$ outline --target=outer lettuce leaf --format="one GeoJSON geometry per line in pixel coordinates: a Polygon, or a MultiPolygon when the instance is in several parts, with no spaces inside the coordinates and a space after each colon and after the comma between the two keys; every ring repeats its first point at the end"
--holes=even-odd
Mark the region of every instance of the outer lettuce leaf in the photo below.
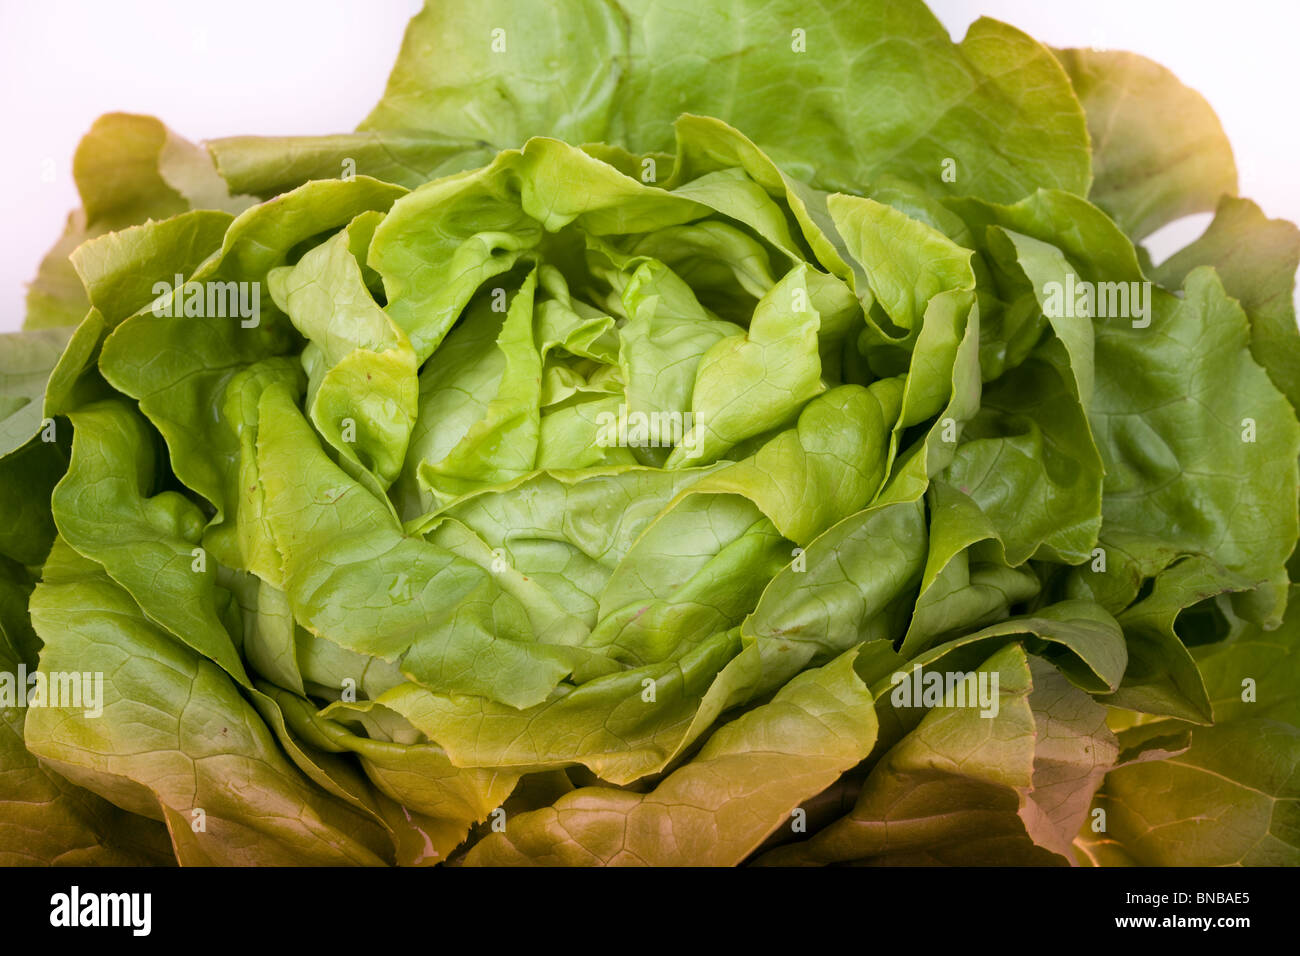
{"type": "Polygon", "coordinates": [[[90,300],[91,308],[80,321],[50,378],[46,396],[46,414],[62,414],[98,399],[113,397],[97,365],[105,339],[123,321],[156,301],[159,283],[171,288],[177,276],[188,277],[219,247],[232,218],[229,213],[215,210],[198,210],[112,232],[80,244],[69,258],[90,300]]]}
{"type": "Polygon", "coordinates": [[[466,865],[734,865],[741,862],[773,831],[789,821],[801,802],[816,795],[870,752],[875,736],[874,714],[868,690],[852,669],[856,652],[848,652],[826,666],[801,673],[782,688],[772,700],[716,730],[694,758],[645,794],[596,787],[574,790],[549,807],[506,819],[505,831],[492,834],[474,846],[465,859],[466,865]]]}
{"type": "Polygon", "coordinates": [[[349,808],[311,787],[284,757],[264,723],[224,671],[182,646],[149,622],[129,595],[91,563],[72,557],[63,560],[56,578],[49,573],[32,599],[33,623],[45,643],[41,659],[42,672],[96,670],[106,674],[102,716],[89,719],[76,709],[40,708],[28,713],[26,736],[29,749],[67,778],[127,810],[166,823],[179,862],[198,865],[381,864],[388,844],[380,829],[349,808]]]}
{"type": "Polygon", "coordinates": [[[1021,647],[1012,645],[992,655],[978,671],[999,674],[998,715],[984,718],[977,708],[955,706],[953,697],[928,712],[917,727],[884,755],[865,781],[853,811],[806,841],[770,851],[759,862],[770,865],[854,862],[861,864],[1053,865],[1068,862],[1069,840],[1088,811],[1088,802],[1078,798],[1095,788],[1117,749],[1104,723],[1104,710],[1059,677],[1049,665],[1031,664],[1021,647]]]}
{"type": "Polygon", "coordinates": [[[1108,531],[1156,536],[1173,545],[1209,555],[1229,569],[1264,586],[1238,602],[1245,614],[1263,621],[1277,622],[1286,604],[1286,560],[1293,549],[1298,528],[1296,497],[1300,428],[1288,403],[1249,354],[1249,325],[1240,307],[1226,295],[1215,273],[1200,268],[1187,276],[1181,301],[1156,293],[1150,330],[1143,335],[1102,323],[1097,335],[1097,389],[1091,416],[1106,467],[1102,516],[1108,531]]]}
{"type": "Polygon", "coordinates": [[[490,142],[498,148],[515,148],[534,135],[549,135],[579,143],[603,139],[613,96],[620,79],[627,26],[618,7],[603,0],[579,0],[561,7],[537,8],[526,13],[506,2],[470,5],[429,3],[410,23],[383,98],[362,125],[363,130],[419,130],[490,142]]]}
{"type": "Polygon", "coordinates": [[[67,328],[35,329],[0,336],[0,555],[29,566],[40,565],[52,542],[54,534],[49,495],[67,465],[68,431],[51,417],[49,397],[59,358],[68,341],[71,330],[67,328]]]}
{"type": "MultiPolygon", "coordinates": [[[[1120,849],[1132,864],[1162,866],[1252,865],[1295,865],[1300,861],[1297,810],[1300,805],[1300,713],[1295,692],[1300,646],[1300,613],[1293,596],[1282,624],[1276,631],[1263,631],[1258,625],[1239,622],[1229,640],[1192,649],[1212,700],[1215,726],[1193,728],[1190,747],[1158,761],[1145,761],[1120,767],[1109,774],[1096,806],[1106,812],[1105,838],[1120,849]]],[[[1166,720],[1139,726],[1125,733],[1127,745],[1176,733],[1185,725],[1166,720]]],[[[1080,840],[1096,854],[1097,835],[1086,830],[1080,840]]],[[[1232,612],[1220,602],[1219,614],[1232,612]]]]}
{"type": "Polygon", "coordinates": [[[69,214],[63,233],[42,259],[37,274],[28,286],[23,327],[27,329],[40,329],[75,325],[85,316],[89,303],[78,276],[68,257],[88,236],[84,210],[78,209],[69,214]]]}
{"type": "Polygon", "coordinates": [[[0,460],[0,554],[26,566],[38,566],[47,554],[56,532],[50,504],[50,497],[68,463],[66,443],[46,443],[37,439],[0,460]]]}
{"type": "Polygon", "coordinates": [[[492,159],[493,151],[482,141],[453,139],[425,133],[384,130],[323,136],[266,137],[258,136],[233,136],[205,142],[217,169],[232,191],[268,199],[296,188],[312,180],[341,178],[350,175],[361,175],[413,189],[433,179],[485,165],[492,159]]]}
{"type": "Polygon", "coordinates": [[[1056,50],[1085,110],[1092,147],[1094,179],[1088,196],[1136,241],[1166,224],[1184,216],[1213,209],[1223,196],[1236,193],[1237,175],[1231,147],[1214,111],[1199,94],[1183,85],[1166,68],[1134,53],[1085,49],[1056,50]]]}
{"type": "MultiPolygon", "coordinates": [[[[1122,540],[1142,565],[1158,563],[1157,550],[1207,554],[1232,571],[1249,576],[1264,585],[1255,594],[1238,600],[1250,615],[1276,622],[1285,602],[1284,563],[1292,548],[1298,521],[1292,496],[1272,489],[1296,487],[1297,429],[1288,405],[1249,353],[1250,324],[1210,269],[1188,273],[1179,299],[1152,287],[1149,316],[1095,320],[1095,382],[1088,415],[1106,473],[1103,488],[1103,538],[1122,540]],[[1239,476],[1248,475],[1250,508],[1237,504],[1248,493],[1239,476]],[[1250,422],[1256,422],[1255,441],[1250,441],[1250,422]]],[[[962,199],[951,204],[977,230],[995,225],[1058,247],[1080,278],[1093,283],[1146,281],[1131,243],[1107,217],[1086,201],[1060,192],[1042,191],[1010,207],[962,199]]],[[[1019,239],[1018,259],[1037,282],[1049,277],[1026,253],[1042,253],[1019,239]]]]}
{"type": "Polygon", "coordinates": [[[49,379],[69,339],[70,328],[37,329],[0,336],[0,456],[7,455],[25,445],[46,427],[44,400],[49,379]]]}
{"type": "MultiPolygon", "coordinates": [[[[26,748],[24,736],[27,708],[6,708],[0,726],[0,859],[4,865],[152,865],[169,863],[172,858],[165,828],[147,819],[127,813],[46,768],[26,748]]],[[[20,661],[33,673],[36,669],[36,636],[31,630],[27,607],[31,589],[24,572],[9,562],[0,562],[0,665],[7,674],[16,675],[20,661]]]]}
{"type": "Polygon", "coordinates": [[[1300,260],[1300,231],[1288,221],[1267,219],[1253,201],[1225,196],[1219,202],[1214,219],[1203,236],[1161,264],[1154,277],[1170,288],[1180,286],[1191,270],[1204,264],[1214,267],[1227,293],[1238,300],[1251,323],[1251,354],[1295,408],[1300,408],[1300,332],[1297,328],[1294,300],[1295,276],[1300,260]]]}
{"type": "Polygon", "coordinates": [[[553,136],[575,142],[605,140],[638,152],[669,149],[665,127],[683,111],[714,115],[744,130],[778,158],[833,189],[892,174],[941,187],[941,163],[956,160],[960,193],[1011,201],[1042,185],[1085,193],[1091,178],[1084,117],[1065,74],[1049,50],[1005,24],[981,18],[959,46],[920,1],[780,3],[737,9],[723,4],[709,10],[715,28],[699,30],[699,5],[590,0],[524,14],[504,0],[467,6],[432,2],[411,22],[384,98],[362,126],[368,130],[419,129],[516,148],[531,136],[553,136]],[[801,104],[774,114],[772,102],[801,104]]]}
{"type": "Polygon", "coordinates": [[[197,210],[119,230],[85,242],[76,249],[71,258],[92,305],[109,324],[114,326],[156,300],[155,283],[163,282],[170,286],[178,274],[188,279],[219,246],[234,217],[221,210],[197,210]]]}
{"type": "MultiPolygon", "coordinates": [[[[163,825],[125,811],[49,769],[28,751],[24,738],[24,713],[10,710],[0,726],[0,760],[2,764],[3,810],[0,820],[0,863],[8,867],[29,865],[106,866],[166,865],[173,861],[170,841],[163,825]]],[[[7,670],[17,666],[6,660],[7,670]]]]}
{"type": "Polygon", "coordinates": [[[312,759],[335,774],[334,786],[343,781],[355,792],[367,793],[366,778],[377,791],[363,805],[380,813],[391,834],[400,865],[428,865],[445,862],[454,849],[465,841],[471,826],[482,821],[508,798],[518,782],[518,775],[489,768],[457,768],[439,747],[419,740],[412,728],[410,739],[389,740],[385,725],[369,718],[383,714],[401,721],[379,707],[361,714],[366,734],[356,733],[342,723],[320,716],[308,702],[280,690],[268,688],[297,739],[315,748],[312,759]],[[339,765],[340,758],[322,759],[336,754],[356,754],[359,766],[339,765]]]}
{"type": "Polygon", "coordinates": [[[205,151],[181,138],[153,117],[113,112],[99,118],[77,147],[72,170],[84,208],[71,214],[64,235],[45,258],[28,292],[28,328],[74,325],[83,318],[90,304],[67,259],[84,240],[156,219],[163,220],[192,209],[212,209],[235,214],[253,203],[253,197],[232,194],[205,151]]]}
{"type": "Polygon", "coordinates": [[[1300,792],[1300,731],[1294,725],[1248,719],[1194,731],[1192,750],[1165,760],[1130,765],[1109,776],[1100,806],[1108,810],[1109,833],[1136,862],[1153,866],[1193,866],[1238,865],[1295,866],[1300,857],[1295,821],[1300,792]]]}
{"type": "Polygon", "coordinates": [[[179,137],[153,117],[113,112],[99,118],[79,145],[74,162],[74,172],[89,227],[105,226],[111,231],[152,219],[163,219],[190,209],[219,209],[235,213],[252,204],[251,196],[232,196],[204,150],[179,137]]]}

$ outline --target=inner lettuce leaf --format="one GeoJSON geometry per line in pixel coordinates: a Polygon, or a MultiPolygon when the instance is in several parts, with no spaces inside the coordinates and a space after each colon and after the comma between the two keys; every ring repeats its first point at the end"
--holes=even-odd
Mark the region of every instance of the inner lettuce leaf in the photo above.
{"type": "Polygon", "coordinates": [[[1120,51],[1050,50],[1008,25],[980,18],[956,44],[919,0],[753,4],[578,0],[535,6],[431,0],[411,22],[383,98],[354,133],[187,142],[153,118],[113,113],[96,121],[73,162],[82,204],[31,286],[25,330],[0,341],[0,862],[39,865],[1299,865],[1296,544],[1300,534],[1300,339],[1292,303],[1300,233],[1237,196],[1233,154],[1209,105],[1155,63],[1120,51]],[[1215,209],[1206,234],[1156,268],[1139,242],[1178,216],[1215,209]]]}

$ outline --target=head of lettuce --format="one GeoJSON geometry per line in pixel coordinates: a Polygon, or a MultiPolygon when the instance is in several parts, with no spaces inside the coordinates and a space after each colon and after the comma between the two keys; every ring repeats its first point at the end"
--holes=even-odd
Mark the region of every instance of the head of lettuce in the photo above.
{"type": "Polygon", "coordinates": [[[979,19],[956,45],[919,2],[658,6],[637,0],[569,0],[534,21],[515,4],[431,2],[412,22],[385,97],[356,134],[186,142],[151,118],[114,113],[95,123],[74,160],[83,203],[30,289],[27,327],[0,347],[0,795],[2,863],[363,864],[1268,864],[1300,862],[1294,830],[1272,808],[1300,797],[1300,643],[1287,563],[1297,539],[1300,341],[1291,304],[1300,233],[1236,196],[1232,154],[1209,106],[1160,67],[1131,54],[1048,49],[1005,24],[979,19]],[[1202,238],[1157,267],[1139,243],[1166,222],[1207,209],[1216,217],[1202,238]]]}

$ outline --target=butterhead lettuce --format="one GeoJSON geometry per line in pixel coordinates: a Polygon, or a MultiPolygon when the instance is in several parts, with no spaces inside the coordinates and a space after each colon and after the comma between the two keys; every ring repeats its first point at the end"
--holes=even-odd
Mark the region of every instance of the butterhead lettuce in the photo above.
{"type": "Polygon", "coordinates": [[[154,119],[117,113],[98,120],[75,157],[83,204],[31,287],[26,328],[0,346],[0,862],[205,865],[1298,864],[1300,731],[1295,672],[1300,633],[1289,563],[1300,532],[1300,341],[1292,301],[1300,233],[1237,196],[1232,153],[1210,106],[1159,66],[1129,53],[1049,49],[1009,26],[981,18],[957,44],[919,1],[689,4],[583,0],[541,5],[433,0],[412,21],[383,99],[355,134],[186,142],[154,119]],[[1214,210],[1205,236],[1156,267],[1140,241],[1176,217],[1214,210]]]}

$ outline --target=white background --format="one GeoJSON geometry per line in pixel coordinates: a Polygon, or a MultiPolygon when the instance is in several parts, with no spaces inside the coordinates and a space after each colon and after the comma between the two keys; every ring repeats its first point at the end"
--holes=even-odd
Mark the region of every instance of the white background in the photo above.
{"type": "MultiPolygon", "coordinates": [[[[98,115],[111,110],[154,114],[191,141],[235,134],[289,135],[340,132],[355,127],[381,95],[407,20],[420,8],[417,0],[224,0],[220,4],[153,0],[0,0],[0,224],[0,332],[21,327],[25,287],[77,201],[70,163],[78,140],[98,115]],[[40,173],[52,159],[56,176],[47,183],[40,173]]],[[[1242,195],[1255,199],[1270,216],[1300,221],[1296,158],[1300,153],[1296,95],[1300,88],[1300,2],[1281,0],[932,0],[930,6],[958,40],[979,14],[1007,21],[1050,45],[1125,48],[1153,57],[1206,97],[1218,112],[1235,150],[1242,195]]],[[[1201,232],[1208,214],[1168,226],[1149,243],[1157,261],[1201,232]]]]}

